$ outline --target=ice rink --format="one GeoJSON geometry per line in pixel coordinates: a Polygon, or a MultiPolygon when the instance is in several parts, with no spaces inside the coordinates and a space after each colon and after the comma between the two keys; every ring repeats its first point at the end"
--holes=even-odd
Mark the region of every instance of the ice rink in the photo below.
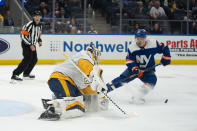
{"type": "MultiPolygon", "coordinates": [[[[3,131],[197,131],[197,66],[171,65],[167,67],[160,66],[156,68],[158,79],[157,84],[154,90],[146,96],[146,103],[143,105],[139,105],[129,104],[129,100],[131,99],[132,87],[140,86],[142,84],[140,80],[135,80],[124,86],[108,94],[120,107],[128,113],[134,112],[138,113],[138,117],[125,118],[123,114],[111,103],[110,103],[108,111],[90,113],[86,113],[85,116],[76,118],[58,121],[44,121],[38,120],[39,115],[44,111],[41,101],[41,98],[51,98],[51,92],[46,83],[49,76],[53,70],[54,65],[36,65],[32,73],[36,75],[36,80],[26,80],[17,84],[9,84],[12,72],[16,67],[16,65],[13,66],[0,66],[0,130],[3,131]],[[165,99],[168,99],[168,103],[164,103],[165,99]]],[[[102,65],[104,81],[107,82],[119,75],[126,67],[122,65],[102,65]]]]}

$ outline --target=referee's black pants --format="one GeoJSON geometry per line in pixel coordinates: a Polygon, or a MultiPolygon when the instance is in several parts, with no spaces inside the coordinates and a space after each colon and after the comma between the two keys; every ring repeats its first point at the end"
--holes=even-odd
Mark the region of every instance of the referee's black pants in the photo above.
{"type": "Polygon", "coordinates": [[[19,74],[23,73],[23,75],[29,75],[33,69],[37,62],[37,54],[36,50],[34,51],[33,52],[30,48],[30,45],[28,45],[22,42],[23,56],[24,57],[20,64],[18,66],[13,72],[13,75],[21,75],[19,74]]]}

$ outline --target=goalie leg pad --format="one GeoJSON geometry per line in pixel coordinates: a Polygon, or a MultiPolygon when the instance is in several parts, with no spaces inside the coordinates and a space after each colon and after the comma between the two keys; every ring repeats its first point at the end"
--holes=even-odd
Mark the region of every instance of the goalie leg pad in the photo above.
{"type": "Polygon", "coordinates": [[[100,110],[108,110],[109,102],[109,100],[104,96],[102,97],[100,97],[99,100],[99,106],[100,110]]]}
{"type": "Polygon", "coordinates": [[[103,95],[102,94],[102,93],[98,94],[85,94],[84,96],[85,100],[86,110],[88,112],[96,112],[102,110],[108,110],[109,100],[103,95]]]}
{"type": "Polygon", "coordinates": [[[83,96],[79,96],[77,97],[64,97],[63,99],[59,99],[53,100],[47,103],[49,104],[53,104],[55,109],[55,113],[60,114],[61,114],[61,118],[71,118],[80,116],[84,115],[85,111],[85,106],[83,100],[83,96]]]}
{"type": "Polygon", "coordinates": [[[84,94],[85,101],[86,111],[89,112],[95,112],[99,111],[99,106],[98,101],[99,103],[98,98],[98,94],[84,94]]]}

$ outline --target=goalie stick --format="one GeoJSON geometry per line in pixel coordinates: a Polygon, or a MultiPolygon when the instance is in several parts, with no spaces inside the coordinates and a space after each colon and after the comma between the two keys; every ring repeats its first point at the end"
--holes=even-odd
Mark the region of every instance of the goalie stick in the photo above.
{"type": "MultiPolygon", "coordinates": [[[[118,108],[122,113],[128,117],[133,116],[137,116],[137,113],[133,112],[128,114],[119,106],[105,93],[101,91],[103,95],[107,97],[112,103],[112,104],[118,108]]],[[[72,60],[72,59],[67,56],[66,53],[62,52],[64,53],[62,53],[64,57],[68,60],[70,60],[70,61],[75,68],[84,76],[89,83],[91,83],[91,81],[88,76],[85,75],[79,68],[72,60]]],[[[106,86],[105,83],[104,85],[106,86]]]]}

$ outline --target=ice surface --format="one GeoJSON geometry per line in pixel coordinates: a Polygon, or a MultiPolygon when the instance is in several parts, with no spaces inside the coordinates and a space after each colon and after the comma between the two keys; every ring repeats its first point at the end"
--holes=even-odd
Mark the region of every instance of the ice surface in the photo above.
{"type": "Polygon", "coordinates": [[[31,105],[30,107],[28,104],[27,104],[19,102],[6,100],[0,100],[0,106],[1,104],[0,112],[0,116],[12,116],[19,115],[32,111],[31,105]]]}
{"type": "MultiPolygon", "coordinates": [[[[108,111],[105,111],[85,114],[85,116],[77,118],[58,121],[42,121],[37,119],[43,110],[41,100],[41,98],[51,98],[51,92],[47,85],[47,81],[51,72],[53,71],[54,65],[36,65],[32,73],[36,75],[36,80],[26,80],[18,84],[9,84],[12,71],[17,67],[16,66],[0,66],[0,100],[5,100],[19,102],[29,105],[32,109],[32,111],[22,115],[12,116],[0,116],[0,130],[3,131],[69,131],[67,130],[76,131],[127,131],[197,131],[197,66],[186,66],[178,65],[180,66],[171,65],[167,67],[159,66],[156,73],[158,77],[157,85],[153,91],[146,96],[146,103],[143,105],[137,105],[129,104],[132,92],[132,87],[139,86],[142,84],[140,80],[135,80],[124,86],[108,94],[120,107],[128,113],[136,112],[140,115],[137,117],[125,118],[123,114],[111,103],[108,111]],[[168,103],[164,103],[165,99],[168,99],[168,103]]],[[[126,67],[122,65],[105,65],[101,66],[104,71],[103,73],[105,81],[108,82],[120,74],[126,67]]],[[[7,113],[11,112],[8,108],[7,113]]],[[[2,109],[3,104],[0,107],[2,109]]]]}

